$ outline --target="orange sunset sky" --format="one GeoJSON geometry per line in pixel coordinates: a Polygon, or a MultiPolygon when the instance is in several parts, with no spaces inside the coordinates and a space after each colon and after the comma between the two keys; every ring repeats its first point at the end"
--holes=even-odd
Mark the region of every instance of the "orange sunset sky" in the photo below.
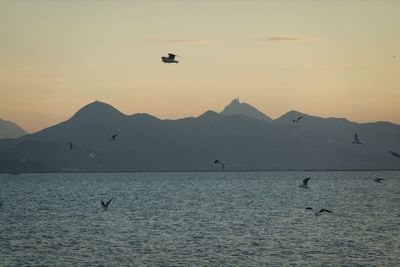
{"type": "Polygon", "coordinates": [[[33,132],[67,119],[82,106],[96,100],[107,102],[126,114],[145,112],[161,118],[176,118],[199,115],[209,109],[220,111],[234,98],[238,97],[273,118],[293,109],[309,114],[326,117],[345,117],[352,121],[363,122],[383,120],[400,124],[400,1],[204,1],[16,1],[1,1],[0,6],[0,118],[13,121],[29,132],[33,132]],[[159,58],[169,52],[176,53],[184,59],[178,64],[163,64],[159,58]]]}

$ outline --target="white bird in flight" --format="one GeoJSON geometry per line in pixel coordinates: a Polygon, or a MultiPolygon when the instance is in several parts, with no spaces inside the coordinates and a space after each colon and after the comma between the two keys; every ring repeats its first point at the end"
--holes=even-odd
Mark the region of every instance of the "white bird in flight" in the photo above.
{"type": "Polygon", "coordinates": [[[101,164],[100,160],[97,158],[96,154],[92,152],[89,150],[87,150],[88,153],[90,157],[94,159],[99,164],[101,164]]]}

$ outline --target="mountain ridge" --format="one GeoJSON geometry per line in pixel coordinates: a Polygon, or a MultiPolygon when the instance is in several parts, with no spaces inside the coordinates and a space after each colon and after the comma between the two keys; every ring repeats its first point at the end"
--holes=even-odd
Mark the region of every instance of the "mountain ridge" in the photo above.
{"type": "Polygon", "coordinates": [[[260,169],[269,170],[292,169],[378,169],[385,168],[394,169],[399,168],[399,161],[388,154],[387,150],[400,151],[400,126],[392,123],[384,122],[360,124],[339,118],[323,118],[306,114],[293,110],[272,121],[268,121],[252,118],[244,114],[225,115],[209,110],[198,116],[172,120],[162,120],[149,114],[141,113],[126,115],[106,103],[95,101],[78,110],[70,119],[37,132],[16,139],[0,141],[0,171],[10,171],[12,166],[15,170],[26,170],[40,167],[46,170],[77,171],[167,171],[214,170],[213,159],[227,160],[227,170],[251,170],[260,169]],[[354,133],[358,134],[363,145],[357,146],[352,145],[354,133]],[[292,123],[292,116],[300,114],[305,117],[298,123],[292,123]],[[95,153],[100,160],[101,166],[88,155],[88,151],[95,153]],[[75,146],[70,150],[67,142],[72,142],[75,146]],[[112,134],[117,134],[116,140],[111,140],[112,134]]]}

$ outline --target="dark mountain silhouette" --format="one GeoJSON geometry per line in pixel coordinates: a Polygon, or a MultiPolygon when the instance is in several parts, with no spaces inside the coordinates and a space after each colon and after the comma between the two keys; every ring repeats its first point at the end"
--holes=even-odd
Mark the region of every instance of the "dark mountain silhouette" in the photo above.
{"type": "Polygon", "coordinates": [[[230,104],[226,106],[222,112],[219,114],[227,116],[231,115],[245,115],[251,118],[267,121],[271,121],[272,119],[252,106],[246,103],[240,103],[239,98],[232,100],[230,104]]]}
{"type": "Polygon", "coordinates": [[[16,124],[10,121],[7,121],[0,119],[0,139],[13,138],[17,138],[27,134],[28,133],[16,124]]]}
{"type": "Polygon", "coordinates": [[[399,160],[386,152],[389,150],[400,151],[400,126],[389,122],[366,123],[362,124],[351,122],[345,119],[323,118],[292,111],[273,121],[255,119],[243,114],[225,116],[210,110],[197,117],[191,117],[174,120],[162,120],[147,114],[126,115],[107,104],[96,101],[82,108],[68,120],[33,134],[29,134],[17,139],[0,140],[0,171],[36,171],[40,170],[79,171],[125,171],[220,170],[213,163],[215,159],[224,160],[225,170],[242,170],[335,169],[400,169],[399,160]],[[352,144],[355,132],[364,143],[356,146],[352,144]],[[304,117],[299,124],[291,121],[299,114],[304,117]],[[110,136],[118,132],[118,139],[110,142],[110,136]],[[89,151],[95,154],[98,161],[89,155],[89,151]],[[69,149],[69,142],[74,143],[73,149],[69,149]]]}

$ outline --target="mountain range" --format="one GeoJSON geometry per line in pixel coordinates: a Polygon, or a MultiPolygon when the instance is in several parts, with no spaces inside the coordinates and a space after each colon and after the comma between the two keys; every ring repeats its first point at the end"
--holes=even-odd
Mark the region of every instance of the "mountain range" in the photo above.
{"type": "Polygon", "coordinates": [[[204,171],[219,170],[219,166],[212,164],[217,158],[225,163],[225,170],[307,170],[400,169],[400,160],[389,154],[387,150],[400,151],[400,125],[388,122],[358,123],[342,118],[322,118],[295,111],[291,111],[274,120],[265,115],[250,105],[235,99],[220,113],[208,111],[197,117],[190,117],[174,120],[166,119],[162,120],[145,113],[125,115],[110,105],[102,102],[96,101],[83,107],[68,120],[35,133],[12,139],[0,139],[0,171],[136,171],[204,171]],[[352,144],[354,133],[357,133],[362,144],[352,144]],[[300,116],[304,117],[298,124],[292,121],[300,116]],[[115,140],[110,137],[117,133],[115,140]]]}

